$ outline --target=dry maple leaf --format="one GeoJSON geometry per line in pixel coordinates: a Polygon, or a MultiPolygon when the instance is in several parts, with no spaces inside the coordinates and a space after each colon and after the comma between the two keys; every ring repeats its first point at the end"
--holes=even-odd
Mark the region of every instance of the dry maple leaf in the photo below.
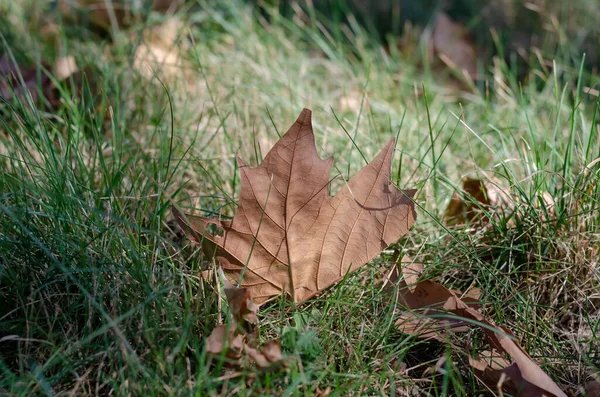
{"type": "Polygon", "coordinates": [[[213,252],[229,278],[250,290],[255,301],[259,303],[284,291],[296,302],[304,301],[337,282],[369,261],[407,232],[417,218],[412,199],[416,190],[402,192],[391,183],[390,172],[394,143],[393,138],[376,157],[345,185],[333,199],[328,193],[330,181],[329,177],[333,159],[322,160],[317,153],[311,122],[311,110],[304,109],[294,124],[270,151],[258,167],[250,168],[238,159],[241,181],[241,193],[236,214],[231,222],[183,215],[174,208],[174,215],[191,238],[208,252],[213,252]],[[213,235],[206,230],[211,223],[223,229],[223,235],[213,235]]]}

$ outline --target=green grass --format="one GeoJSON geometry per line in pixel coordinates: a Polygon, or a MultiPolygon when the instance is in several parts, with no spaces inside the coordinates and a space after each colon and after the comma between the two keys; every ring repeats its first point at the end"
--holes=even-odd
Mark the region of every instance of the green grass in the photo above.
{"type": "MultiPolygon", "coordinates": [[[[90,80],[99,81],[82,95],[63,86],[59,110],[30,105],[24,97],[0,103],[0,390],[16,395],[220,395],[238,394],[312,395],[331,386],[331,395],[474,395],[489,392],[467,369],[467,352],[404,335],[393,327],[400,309],[380,294],[379,281],[393,260],[388,253],[315,299],[294,308],[282,298],[266,304],[260,311],[260,339],[279,338],[290,366],[261,374],[249,367],[233,373],[205,354],[204,339],[224,315],[215,284],[200,277],[206,265],[199,251],[174,234],[170,205],[232,217],[239,188],[235,155],[255,166],[305,106],[312,109],[318,152],[336,157],[334,192],[372,158],[390,137],[398,137],[393,167],[394,182],[401,188],[419,188],[417,225],[396,247],[427,265],[427,275],[453,288],[480,287],[487,317],[514,330],[524,348],[559,385],[574,392],[600,371],[599,313],[598,222],[600,140],[596,124],[597,100],[582,90],[597,81],[597,76],[557,59],[553,69],[533,64],[528,81],[520,85],[509,66],[498,60],[489,72],[487,90],[460,90],[449,84],[450,71],[417,67],[422,57],[406,58],[397,52],[385,53],[364,31],[339,30],[330,35],[312,16],[291,21],[272,14],[267,22],[233,1],[216,6],[207,4],[180,15],[189,21],[176,48],[185,62],[176,75],[149,79],[132,67],[135,48],[144,42],[143,27],[133,27],[134,34],[119,32],[113,44],[93,38],[83,27],[64,25],[63,46],[50,46],[39,33],[14,25],[2,50],[35,64],[66,51],[74,55],[80,67],[94,66],[90,80]],[[497,217],[486,230],[475,227],[446,228],[442,217],[453,193],[461,190],[461,177],[486,174],[510,189],[516,210],[509,219],[497,217]],[[446,353],[445,375],[422,375],[446,353]],[[550,220],[540,198],[547,191],[557,204],[550,220]]],[[[3,18],[25,19],[22,8],[11,6],[3,18]]],[[[473,333],[474,351],[482,338],[473,333]]],[[[148,25],[163,18],[153,15],[148,25]]]]}

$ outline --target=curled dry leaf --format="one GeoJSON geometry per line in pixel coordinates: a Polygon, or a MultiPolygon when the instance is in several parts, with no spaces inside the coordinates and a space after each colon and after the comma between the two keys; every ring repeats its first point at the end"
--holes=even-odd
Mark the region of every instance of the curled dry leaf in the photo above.
{"type": "Polygon", "coordinates": [[[501,380],[501,376],[499,376],[503,369],[511,365],[510,361],[503,357],[498,351],[492,350],[484,350],[475,357],[469,357],[469,362],[471,366],[476,372],[476,373],[486,384],[493,385],[497,385],[501,380]]]}
{"type": "MultiPolygon", "coordinates": [[[[447,225],[461,225],[467,222],[481,226],[490,221],[488,214],[492,215],[499,214],[506,216],[513,214],[518,206],[516,204],[522,199],[519,197],[511,197],[509,190],[501,186],[499,181],[492,179],[467,178],[463,178],[463,189],[467,196],[463,196],[457,192],[454,193],[446,211],[445,219],[447,225]]],[[[555,215],[554,209],[555,205],[554,200],[551,194],[545,191],[540,191],[531,199],[533,207],[537,209],[540,219],[547,221],[551,220],[555,215]]],[[[510,220],[508,224],[514,224],[514,220],[510,220]]],[[[530,202],[526,202],[528,207],[530,202]]]]}
{"type": "Polygon", "coordinates": [[[323,388],[322,390],[318,387],[317,386],[315,395],[318,397],[325,397],[329,395],[331,393],[332,389],[330,385],[327,385],[324,390],[323,388]]]}
{"type": "Polygon", "coordinates": [[[211,333],[205,342],[207,353],[218,355],[226,351],[228,357],[238,359],[241,353],[241,349],[243,345],[243,334],[235,334],[235,327],[228,327],[225,325],[218,325],[211,333]]]}
{"type": "Polygon", "coordinates": [[[208,354],[215,356],[219,356],[223,355],[232,361],[229,363],[236,367],[247,367],[254,365],[260,368],[264,369],[279,365],[285,365],[284,357],[279,342],[274,340],[269,341],[257,347],[253,347],[255,344],[243,334],[238,334],[227,329],[225,325],[219,325],[209,336],[206,341],[206,350],[208,354]]]}
{"type": "Polygon", "coordinates": [[[285,292],[296,302],[304,301],[341,280],[345,275],[358,269],[407,232],[414,223],[416,216],[412,199],[415,191],[401,191],[391,183],[390,170],[394,144],[394,139],[333,198],[328,195],[330,173],[333,159],[322,160],[317,153],[311,122],[311,110],[304,109],[294,124],[270,151],[258,167],[250,168],[238,159],[241,178],[241,194],[236,213],[232,221],[220,221],[184,215],[173,209],[176,218],[193,241],[202,246],[207,254],[214,252],[223,269],[232,281],[242,279],[241,286],[248,288],[257,303],[285,292]],[[211,223],[223,230],[223,236],[213,235],[206,230],[211,223]]]}
{"type": "MultiPolygon", "coordinates": [[[[402,313],[396,323],[397,328],[405,333],[419,336],[424,339],[447,340],[450,332],[465,332],[469,330],[465,322],[458,319],[438,317],[444,314],[442,310],[444,302],[456,294],[463,295],[458,291],[452,291],[438,283],[429,280],[419,281],[424,269],[422,265],[405,256],[402,260],[402,270],[395,274],[403,274],[398,284],[398,302],[408,308],[414,310],[420,310],[420,312],[408,312],[402,313]]],[[[479,290],[465,295],[465,300],[478,308],[479,290]]]]}
{"type": "Polygon", "coordinates": [[[283,359],[283,356],[279,342],[272,340],[262,345],[257,349],[253,348],[248,345],[244,345],[244,351],[251,360],[260,368],[267,368],[275,364],[282,363],[283,359]]]}
{"type": "Polygon", "coordinates": [[[539,200],[535,204],[537,208],[541,211],[541,215],[542,219],[547,221],[553,219],[555,216],[555,203],[554,199],[550,193],[544,191],[539,196],[539,200]]]}
{"type": "Polygon", "coordinates": [[[260,368],[267,368],[275,364],[283,364],[284,360],[279,342],[271,340],[259,346],[254,334],[256,330],[254,326],[257,322],[257,311],[258,307],[249,296],[247,289],[235,287],[225,279],[225,293],[233,319],[229,325],[219,325],[214,329],[206,340],[206,350],[208,354],[218,356],[223,355],[231,360],[235,366],[246,366],[252,363],[260,368]]]}
{"type": "Polygon", "coordinates": [[[483,210],[490,212],[501,211],[499,212],[510,213],[513,209],[513,201],[510,196],[508,190],[501,187],[499,183],[495,181],[472,178],[463,178],[463,191],[468,194],[467,198],[463,198],[458,192],[454,192],[446,212],[446,223],[452,225],[460,225],[466,222],[478,222],[482,223],[490,221],[483,210]]]}
{"type": "Polygon", "coordinates": [[[341,112],[348,112],[358,114],[366,108],[367,110],[370,105],[369,100],[365,93],[358,91],[354,90],[349,92],[343,96],[339,100],[338,106],[341,112]]]}
{"type": "Polygon", "coordinates": [[[53,72],[55,76],[59,81],[63,80],[67,78],[73,74],[78,70],[75,59],[72,55],[66,55],[68,56],[59,57],[55,59],[53,67],[53,72]]]}
{"type": "MultiPolygon", "coordinates": [[[[398,325],[401,331],[428,339],[444,340],[458,330],[463,331],[466,324],[477,324],[483,331],[489,344],[493,351],[507,354],[513,359],[512,364],[499,368],[501,361],[495,360],[493,364],[488,364],[480,358],[470,360],[475,370],[486,374],[487,378],[497,382],[494,386],[507,391],[519,393],[523,396],[547,396],[551,395],[562,397],[567,396],[515,341],[515,338],[511,331],[504,327],[495,325],[492,321],[485,318],[476,308],[478,304],[473,302],[467,293],[462,299],[456,292],[430,280],[421,281],[415,286],[409,287],[404,279],[399,282],[399,299],[407,307],[411,309],[426,309],[421,315],[414,313],[408,326],[401,321],[398,325]],[[456,317],[472,320],[467,323],[456,319],[456,317]],[[444,317],[444,313],[449,313],[453,317],[444,317]],[[414,326],[415,322],[424,325],[414,326]]],[[[409,264],[405,271],[409,280],[414,280],[417,272],[422,271],[422,266],[409,264]]],[[[412,262],[405,258],[403,262],[412,262]]]]}
{"type": "Polygon", "coordinates": [[[250,295],[250,291],[246,288],[237,288],[224,277],[224,289],[230,309],[235,322],[247,332],[251,332],[250,327],[258,322],[257,314],[259,306],[255,303],[250,295]]]}

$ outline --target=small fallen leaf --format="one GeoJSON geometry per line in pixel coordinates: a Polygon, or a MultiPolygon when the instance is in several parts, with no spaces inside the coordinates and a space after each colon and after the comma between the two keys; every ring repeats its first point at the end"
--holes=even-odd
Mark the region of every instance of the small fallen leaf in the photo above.
{"type": "Polygon", "coordinates": [[[225,346],[225,342],[229,339],[226,327],[223,325],[218,325],[211,333],[208,337],[205,342],[206,349],[208,353],[215,354],[220,354],[223,350],[225,346]]]}
{"type": "Polygon", "coordinates": [[[283,360],[283,355],[281,350],[281,346],[279,342],[274,340],[271,340],[262,345],[260,349],[261,352],[270,363],[274,363],[283,360]]]}
{"type": "Polygon", "coordinates": [[[56,78],[60,81],[64,80],[70,76],[78,70],[75,59],[72,55],[68,55],[63,57],[59,57],[55,59],[53,68],[53,72],[56,78]]]}
{"type": "Polygon", "coordinates": [[[171,18],[162,24],[151,28],[143,32],[143,40],[137,48],[134,57],[133,67],[140,72],[142,76],[151,79],[157,76],[168,81],[173,82],[180,78],[187,78],[187,72],[189,68],[180,53],[188,47],[186,42],[181,38],[180,33],[184,27],[183,23],[179,20],[175,18],[171,18]]]}
{"type": "Polygon", "coordinates": [[[267,368],[275,364],[282,362],[283,356],[279,342],[272,340],[260,346],[259,349],[255,349],[246,345],[245,347],[245,351],[248,356],[258,367],[263,368],[267,368]]]}
{"type": "MultiPolygon", "coordinates": [[[[538,211],[539,218],[545,221],[549,221],[555,217],[555,204],[552,195],[545,191],[538,192],[525,203],[521,196],[511,197],[509,190],[501,186],[500,182],[492,178],[484,179],[470,178],[463,178],[463,185],[464,195],[458,192],[454,193],[446,210],[445,221],[447,225],[462,225],[468,222],[473,225],[480,226],[486,225],[490,220],[488,215],[508,217],[513,215],[516,218],[523,215],[514,209],[521,207],[517,204],[525,204],[527,209],[532,206],[538,211]]],[[[514,225],[516,219],[509,219],[508,225],[514,225]]]]}
{"type": "Polygon", "coordinates": [[[402,280],[406,283],[407,287],[411,293],[415,291],[419,279],[423,272],[424,268],[422,264],[413,261],[406,257],[402,261],[402,280]]]}
{"type": "Polygon", "coordinates": [[[469,361],[472,367],[478,371],[482,372],[489,371],[501,370],[505,368],[511,363],[496,351],[484,350],[475,357],[469,357],[469,361]]]}
{"type": "Polygon", "coordinates": [[[331,393],[332,389],[330,385],[328,385],[325,389],[321,390],[318,386],[316,389],[316,396],[319,397],[327,397],[331,393]]]}
{"type": "Polygon", "coordinates": [[[16,96],[23,102],[27,103],[25,97],[27,94],[31,95],[31,99],[35,103],[44,97],[54,109],[59,106],[59,98],[55,91],[55,87],[48,75],[34,66],[27,66],[14,62],[7,53],[0,57],[0,95],[9,102],[16,96]]]}
{"type": "Polygon", "coordinates": [[[432,40],[434,53],[448,66],[456,69],[464,75],[468,80],[475,80],[477,77],[477,56],[473,38],[465,26],[461,23],[453,21],[449,16],[444,13],[439,13],[435,21],[432,34],[432,40]]]}
{"type": "Polygon", "coordinates": [[[173,213],[191,239],[210,253],[214,251],[221,266],[231,280],[242,279],[241,286],[248,288],[257,304],[285,292],[296,302],[305,301],[334,284],[372,259],[409,230],[416,218],[413,200],[414,190],[403,192],[391,184],[390,171],[394,142],[393,138],[372,162],[366,166],[333,198],[329,197],[330,170],[334,159],[322,160],[317,154],[311,122],[311,110],[304,109],[294,124],[270,151],[259,167],[249,168],[238,158],[241,180],[241,193],[236,214],[231,222],[183,215],[173,207],[173,213]],[[212,223],[223,230],[223,236],[211,234],[206,229],[212,223]]]}
{"type": "Polygon", "coordinates": [[[256,330],[254,326],[257,322],[257,313],[258,307],[248,295],[248,290],[244,288],[237,288],[223,277],[224,281],[224,290],[233,319],[228,325],[218,325],[211,333],[205,341],[207,353],[216,356],[224,355],[233,362],[229,364],[240,367],[247,366],[251,363],[260,368],[268,368],[275,364],[284,364],[284,359],[279,342],[271,340],[261,345],[258,344],[255,335],[256,330]]]}
{"type": "Polygon", "coordinates": [[[421,339],[428,340],[432,339],[442,342],[449,340],[449,332],[464,332],[469,330],[462,326],[454,326],[449,322],[430,318],[423,315],[411,312],[406,312],[401,314],[395,324],[398,330],[409,335],[415,335],[421,339]]]}
{"type": "Polygon", "coordinates": [[[483,210],[493,213],[500,212],[507,214],[511,213],[514,205],[507,190],[500,187],[499,183],[495,181],[472,178],[463,178],[463,191],[469,195],[464,198],[457,192],[454,193],[446,211],[446,224],[453,225],[461,225],[468,221],[481,224],[489,222],[489,217],[485,214],[483,210]]]}
{"type": "MultiPolygon", "coordinates": [[[[255,304],[250,295],[250,291],[246,288],[238,288],[234,286],[223,276],[224,284],[224,290],[229,306],[231,312],[236,323],[243,328],[247,332],[251,332],[249,325],[255,324],[258,322],[257,313],[259,306],[255,304]]],[[[219,269],[221,273],[221,275],[223,270],[219,269]]]]}
{"type": "MultiPolygon", "coordinates": [[[[101,94],[101,88],[99,72],[90,67],[79,70],[72,56],[61,57],[56,59],[52,68],[55,80],[51,79],[43,70],[14,63],[7,54],[0,58],[0,95],[10,102],[15,96],[25,104],[26,94],[30,94],[34,103],[40,103],[42,99],[46,100],[50,108],[57,109],[61,106],[61,93],[54,81],[57,81],[71,91],[74,99],[78,99],[83,94],[91,94],[90,101],[99,106],[101,94]]],[[[106,120],[109,116],[107,110],[96,106],[97,114],[103,114],[106,120]]],[[[42,63],[42,68],[48,68],[48,64],[42,63]]]]}
{"type": "Polygon", "coordinates": [[[366,108],[368,109],[370,105],[368,97],[363,93],[359,91],[351,91],[345,95],[340,98],[338,106],[341,112],[348,112],[358,114],[366,108]]]}
{"type": "Polygon", "coordinates": [[[501,392],[502,388],[507,376],[504,374],[503,370],[512,364],[498,352],[494,350],[484,350],[475,357],[469,357],[469,363],[478,378],[488,386],[501,392]]]}
{"type": "Polygon", "coordinates": [[[554,199],[550,193],[543,191],[540,196],[540,200],[534,203],[537,208],[541,211],[541,216],[543,220],[548,221],[555,218],[555,203],[554,199]]]}
{"type": "Polygon", "coordinates": [[[239,334],[235,336],[235,330],[232,326],[228,328],[226,325],[218,325],[211,333],[205,342],[207,353],[218,355],[225,351],[229,352],[228,356],[232,358],[238,358],[241,350],[243,335],[239,334]]]}

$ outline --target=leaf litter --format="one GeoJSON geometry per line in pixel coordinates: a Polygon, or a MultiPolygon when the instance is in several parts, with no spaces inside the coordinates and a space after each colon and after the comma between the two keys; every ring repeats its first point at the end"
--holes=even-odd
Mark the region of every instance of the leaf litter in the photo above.
{"type": "Polygon", "coordinates": [[[407,308],[412,310],[411,314],[403,313],[396,324],[401,332],[425,339],[432,339],[440,341],[447,341],[456,333],[469,331],[473,325],[478,326],[484,333],[491,350],[483,351],[476,357],[470,357],[469,362],[475,372],[485,383],[499,391],[518,393],[523,396],[567,396],[532,359],[515,340],[515,336],[508,328],[496,325],[493,321],[489,320],[478,310],[481,305],[478,299],[479,291],[462,295],[459,291],[451,290],[438,283],[428,280],[418,281],[424,270],[423,266],[406,257],[402,261],[402,272],[397,270],[391,274],[389,280],[392,284],[397,281],[398,289],[398,300],[407,308]],[[506,360],[504,354],[508,355],[513,361],[506,360]],[[403,278],[397,280],[401,273],[403,278]]]}
{"type": "Polygon", "coordinates": [[[217,326],[206,339],[206,350],[209,355],[216,356],[223,356],[229,359],[229,365],[233,368],[244,368],[254,365],[259,368],[265,369],[280,365],[286,365],[279,341],[271,340],[259,345],[257,337],[258,307],[250,297],[248,289],[233,286],[223,275],[224,293],[226,297],[231,315],[231,321],[217,326]]]}
{"type": "Polygon", "coordinates": [[[100,78],[98,73],[90,67],[79,69],[73,56],[69,55],[58,57],[53,61],[51,68],[48,62],[42,61],[40,67],[27,65],[13,60],[6,52],[0,59],[0,94],[7,103],[16,100],[22,103],[29,103],[25,98],[29,96],[34,104],[44,102],[53,110],[60,108],[62,101],[59,87],[61,83],[77,97],[81,95],[87,85],[92,93],[100,90],[98,82],[100,78]],[[54,79],[45,70],[52,70],[54,79]]]}
{"type": "MultiPolygon", "coordinates": [[[[303,302],[339,281],[349,272],[355,271],[405,234],[416,220],[413,200],[415,190],[401,191],[390,183],[390,170],[393,140],[332,199],[328,193],[332,158],[323,161],[317,154],[311,123],[311,111],[304,109],[294,124],[276,144],[258,167],[250,168],[238,157],[242,190],[236,213],[232,221],[222,221],[184,214],[172,207],[175,218],[192,241],[203,248],[206,255],[216,258],[226,284],[225,291],[233,317],[232,325],[219,325],[206,340],[207,352],[214,355],[226,355],[239,366],[249,360],[261,369],[282,362],[281,346],[275,340],[259,345],[255,338],[258,304],[285,292],[294,302],[303,302]]],[[[493,391],[515,393],[522,396],[567,396],[517,343],[515,335],[506,327],[497,325],[481,313],[480,290],[474,287],[465,293],[447,288],[432,280],[421,280],[424,267],[405,256],[401,268],[397,265],[390,271],[382,292],[397,291],[398,301],[409,310],[399,314],[396,326],[401,332],[421,338],[444,342],[455,338],[456,334],[469,332],[477,325],[485,335],[489,348],[469,356],[468,362],[475,375],[493,391]]],[[[477,179],[465,179],[464,188],[474,199],[468,204],[455,196],[447,214],[460,222],[473,221],[476,210],[472,206],[501,207],[508,210],[510,201],[507,191],[477,179]]]]}

